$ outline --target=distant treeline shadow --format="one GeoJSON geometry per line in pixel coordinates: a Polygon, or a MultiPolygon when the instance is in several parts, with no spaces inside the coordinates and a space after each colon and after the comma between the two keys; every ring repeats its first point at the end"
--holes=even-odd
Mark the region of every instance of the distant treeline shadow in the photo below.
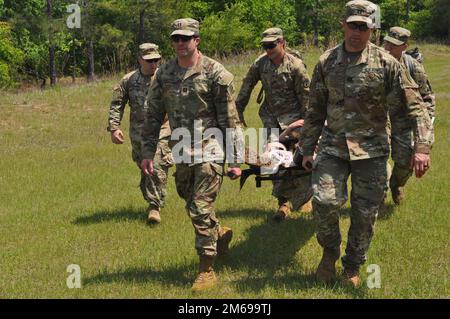
{"type": "Polygon", "coordinates": [[[85,225],[96,224],[106,222],[137,221],[146,222],[146,216],[143,210],[131,207],[124,207],[112,210],[105,210],[96,212],[90,215],[82,216],[75,219],[72,223],[76,225],[85,225]]]}

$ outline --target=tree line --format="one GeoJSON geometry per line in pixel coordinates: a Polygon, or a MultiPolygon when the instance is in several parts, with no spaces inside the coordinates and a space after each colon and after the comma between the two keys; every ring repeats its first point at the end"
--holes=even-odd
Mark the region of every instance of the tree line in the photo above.
{"type": "MultiPolygon", "coordinates": [[[[341,38],[339,23],[346,0],[19,0],[0,0],[0,88],[13,87],[23,82],[35,82],[42,86],[55,84],[60,77],[71,76],[74,82],[77,77],[84,76],[90,81],[98,75],[112,74],[125,71],[136,64],[136,49],[141,42],[153,42],[158,44],[164,56],[172,56],[169,37],[171,21],[181,17],[193,17],[201,22],[202,51],[214,55],[238,54],[259,47],[260,33],[266,28],[277,26],[284,29],[288,45],[295,46],[308,44],[325,47],[341,38]]],[[[411,30],[414,38],[448,42],[450,26],[450,0],[372,0],[380,6],[382,14],[382,33],[395,25],[405,26],[411,30]]]]}

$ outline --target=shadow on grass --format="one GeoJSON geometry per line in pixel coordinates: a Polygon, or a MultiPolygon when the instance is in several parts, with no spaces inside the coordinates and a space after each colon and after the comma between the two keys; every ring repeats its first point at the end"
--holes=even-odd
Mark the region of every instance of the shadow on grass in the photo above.
{"type": "MultiPolygon", "coordinates": [[[[308,289],[315,289],[315,293],[317,293],[317,289],[322,289],[326,291],[332,292],[336,295],[347,295],[347,297],[360,299],[367,298],[369,289],[364,286],[364,282],[359,288],[354,288],[346,284],[341,282],[339,278],[336,279],[329,283],[325,283],[318,281],[313,272],[305,272],[298,274],[291,274],[279,277],[275,279],[261,278],[246,278],[236,283],[236,286],[239,291],[248,291],[249,287],[258,288],[260,290],[268,286],[281,291],[289,290],[294,291],[308,291],[308,289]]],[[[256,289],[252,292],[259,292],[256,289]]],[[[324,298],[319,296],[318,298],[324,298]]]]}
{"type": "Polygon", "coordinates": [[[156,270],[148,268],[132,268],[125,270],[111,273],[103,271],[96,275],[84,279],[83,284],[86,286],[98,284],[105,284],[117,282],[127,282],[139,284],[139,283],[143,284],[149,282],[156,282],[183,287],[186,286],[186,288],[190,287],[195,276],[196,265],[185,265],[187,266],[169,268],[161,270],[156,270]]]}
{"type": "MultiPolygon", "coordinates": [[[[315,235],[315,224],[311,214],[292,213],[293,218],[278,223],[268,222],[250,227],[246,232],[246,240],[237,242],[231,247],[229,255],[218,259],[216,268],[220,271],[223,267],[234,269],[238,271],[247,270],[247,277],[236,281],[236,288],[240,291],[257,293],[267,287],[283,290],[307,290],[313,288],[332,288],[333,285],[352,297],[361,298],[366,295],[362,289],[348,289],[338,281],[329,285],[317,281],[314,273],[316,269],[309,269],[295,261],[295,255],[302,252],[302,247],[315,235]]],[[[226,211],[221,213],[222,216],[244,215],[254,217],[266,216],[269,220],[274,212],[267,210],[245,210],[232,212],[226,211]]],[[[316,253],[321,254],[321,250],[316,253]]]]}
{"type": "MultiPolygon", "coordinates": [[[[268,221],[252,226],[246,230],[245,234],[246,240],[240,241],[238,237],[236,243],[230,248],[230,256],[228,266],[238,269],[245,268],[252,270],[265,272],[270,276],[278,269],[292,262],[294,256],[309,239],[314,235],[315,227],[311,216],[302,216],[298,217],[293,213],[294,218],[291,218],[279,223],[268,221]]],[[[273,212],[266,210],[261,210],[256,212],[257,216],[272,216],[273,212]]],[[[248,212],[244,211],[240,214],[248,214],[248,212]]]]}
{"type": "MultiPolygon", "coordinates": [[[[219,220],[223,218],[236,218],[241,219],[245,218],[248,219],[252,219],[265,218],[267,221],[273,215],[274,211],[257,209],[246,208],[244,209],[228,209],[220,211],[217,211],[216,214],[218,216],[219,220]]],[[[297,213],[293,213],[294,217],[297,213]]]]}
{"type": "MultiPolygon", "coordinates": [[[[246,271],[247,275],[242,277],[233,283],[238,291],[257,293],[267,287],[283,290],[307,290],[313,288],[333,289],[342,287],[343,293],[358,298],[364,297],[364,293],[354,289],[347,291],[338,281],[334,285],[326,285],[316,280],[313,273],[315,269],[311,270],[295,261],[295,256],[310,239],[314,235],[315,229],[314,223],[311,215],[301,215],[294,213],[292,218],[279,223],[270,222],[262,222],[247,229],[244,235],[236,233],[228,255],[217,259],[215,268],[219,275],[222,270],[234,270],[238,272],[246,271]]],[[[193,264],[170,266],[162,269],[142,268],[132,268],[116,272],[110,272],[104,271],[92,277],[86,278],[84,284],[89,285],[116,282],[128,282],[135,283],[156,282],[166,285],[174,285],[183,288],[189,288],[195,278],[197,269],[197,262],[193,264]]],[[[269,210],[256,210],[244,209],[218,212],[219,216],[226,217],[248,216],[252,218],[263,216],[271,216],[273,212],[269,210]]],[[[92,217],[87,220],[78,221],[80,224],[105,221],[104,215],[96,218],[92,217]]],[[[106,213],[113,219],[123,219],[123,214],[106,213]]],[[[139,216],[139,212],[131,211],[132,216],[139,216]]],[[[321,250],[316,253],[321,254],[321,250]]]]}
{"type": "Polygon", "coordinates": [[[82,216],[75,219],[72,223],[76,225],[87,225],[113,221],[113,222],[130,221],[138,221],[145,222],[147,217],[143,209],[138,209],[130,207],[126,207],[113,210],[107,210],[96,212],[90,215],[82,216]]]}

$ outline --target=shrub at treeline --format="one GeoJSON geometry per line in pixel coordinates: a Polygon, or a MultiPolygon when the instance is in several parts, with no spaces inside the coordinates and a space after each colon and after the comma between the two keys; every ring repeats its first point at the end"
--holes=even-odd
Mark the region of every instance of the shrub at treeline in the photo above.
{"type": "MultiPolygon", "coordinates": [[[[268,27],[278,26],[284,29],[289,46],[309,44],[326,47],[341,39],[339,23],[346,0],[66,0],[0,0],[0,88],[10,87],[24,81],[35,81],[44,86],[48,78],[52,80],[64,76],[88,76],[91,80],[97,74],[123,72],[135,64],[135,53],[138,44],[144,42],[157,42],[166,56],[171,55],[168,35],[170,22],[179,17],[192,17],[201,21],[202,52],[215,55],[230,55],[258,47],[260,33],[268,27]],[[68,29],[66,21],[72,12],[67,12],[67,5],[77,3],[81,9],[81,28],[68,29]]],[[[401,25],[411,29],[416,39],[434,39],[447,42],[450,28],[450,0],[373,0],[381,7],[383,32],[393,25],[401,25]]]]}

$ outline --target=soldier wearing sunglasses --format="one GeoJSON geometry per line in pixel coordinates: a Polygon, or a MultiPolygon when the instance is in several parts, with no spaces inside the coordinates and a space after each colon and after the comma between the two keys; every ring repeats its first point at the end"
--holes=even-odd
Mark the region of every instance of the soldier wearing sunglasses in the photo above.
{"type": "Polygon", "coordinates": [[[180,157],[175,157],[176,166],[175,181],[178,194],[186,201],[186,210],[195,229],[195,247],[200,258],[199,273],[192,287],[194,291],[206,290],[218,282],[212,266],[216,256],[226,254],[232,237],[232,229],[220,225],[214,211],[214,203],[220,190],[224,173],[234,179],[238,178],[241,173],[239,166],[228,162],[228,172],[224,172],[224,163],[225,155],[221,146],[224,141],[220,141],[212,134],[206,131],[220,130],[224,137],[228,128],[239,128],[240,124],[234,100],[233,75],[218,62],[202,54],[197,47],[200,43],[199,22],[190,18],[173,21],[171,38],[176,57],[161,66],[157,73],[148,95],[148,111],[143,133],[143,144],[144,154],[141,166],[146,175],[154,174],[154,161],[157,151],[158,132],[167,114],[172,130],[181,129],[189,132],[191,143],[181,152],[188,157],[188,162],[181,161],[180,157]],[[196,145],[193,139],[199,132],[203,139],[196,145]],[[193,160],[199,148],[195,146],[200,144],[200,161],[193,160]]]}
{"type": "MultiPolygon", "coordinates": [[[[237,99],[236,104],[242,121],[244,121],[244,112],[250,98],[252,91],[257,83],[261,81],[265,97],[260,107],[259,114],[265,129],[278,129],[285,132],[300,131],[308,105],[308,100],[310,81],[305,65],[300,58],[286,51],[286,43],[284,39],[283,32],[280,28],[269,28],[262,33],[261,46],[266,52],[256,59],[250,68],[244,80],[237,99]]],[[[296,210],[303,206],[302,211],[310,211],[312,206],[307,204],[312,195],[310,176],[273,181],[273,190],[272,195],[277,198],[279,207],[273,216],[274,221],[283,221],[290,213],[291,207],[296,210]]]]}
{"type": "MultiPolygon", "coordinates": [[[[113,89],[113,98],[110,105],[108,130],[111,134],[111,139],[114,144],[124,144],[124,134],[120,127],[126,104],[130,104],[130,125],[129,132],[132,148],[132,158],[139,168],[142,159],[141,138],[141,134],[144,121],[145,108],[144,104],[150,84],[158,67],[161,57],[156,44],[148,43],[144,43],[139,46],[139,51],[138,62],[140,67],[124,76],[118,85],[113,89]]],[[[144,199],[148,202],[147,219],[148,223],[161,223],[160,210],[164,205],[166,194],[167,174],[169,167],[173,165],[172,160],[171,152],[168,144],[168,140],[171,133],[168,121],[165,121],[160,131],[158,145],[158,155],[155,161],[155,174],[150,177],[141,172],[140,188],[144,199]]]]}
{"type": "Polygon", "coordinates": [[[344,33],[344,42],[323,54],[314,70],[311,84],[310,105],[304,124],[302,137],[304,157],[303,164],[305,169],[312,165],[313,201],[314,214],[317,221],[317,240],[323,248],[323,256],[316,273],[319,280],[330,281],[336,274],[335,264],[340,256],[341,236],[339,226],[339,210],[347,200],[347,180],[351,174],[351,224],[348,234],[347,246],[342,261],[344,267],[343,280],[355,287],[360,284],[359,269],[366,260],[366,254],[370,245],[379,208],[385,196],[387,177],[387,161],[390,150],[387,122],[389,108],[403,102],[414,131],[414,151],[412,162],[417,177],[421,177],[428,167],[432,142],[432,125],[417,86],[398,61],[383,49],[369,42],[371,34],[376,26],[375,19],[378,7],[370,1],[355,0],[347,3],[342,26],[344,33]],[[319,154],[313,160],[313,154],[321,135],[319,154]]]}

